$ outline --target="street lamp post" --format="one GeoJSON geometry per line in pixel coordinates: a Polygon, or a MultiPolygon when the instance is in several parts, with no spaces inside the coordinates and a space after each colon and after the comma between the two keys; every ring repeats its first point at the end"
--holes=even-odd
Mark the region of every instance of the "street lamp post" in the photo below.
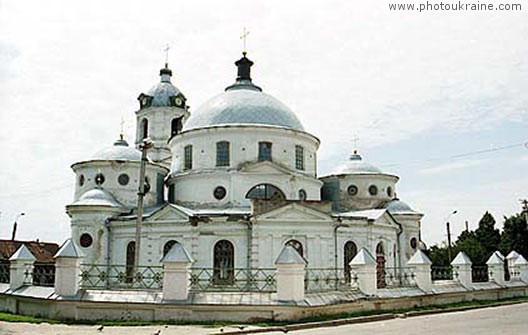
{"type": "Polygon", "coordinates": [[[145,193],[145,174],[147,159],[147,150],[153,147],[153,143],[149,138],[145,138],[140,145],[139,148],[142,154],[141,157],[140,168],[139,189],[138,193],[137,212],[137,217],[135,237],[134,269],[134,274],[138,269],[139,265],[140,249],[141,235],[141,231],[143,212],[143,201],[145,193]]]}
{"type": "Polygon", "coordinates": [[[24,216],[25,214],[23,211],[16,216],[14,221],[12,233],[12,237],[11,240],[14,241],[16,236],[17,224],[17,220],[18,220],[20,216],[24,216]]]}
{"type": "Polygon", "coordinates": [[[446,226],[448,243],[448,259],[449,263],[450,263],[452,259],[451,256],[451,238],[450,225],[449,221],[448,221],[451,216],[457,214],[457,210],[455,210],[447,216],[444,220],[446,222],[446,226]]]}

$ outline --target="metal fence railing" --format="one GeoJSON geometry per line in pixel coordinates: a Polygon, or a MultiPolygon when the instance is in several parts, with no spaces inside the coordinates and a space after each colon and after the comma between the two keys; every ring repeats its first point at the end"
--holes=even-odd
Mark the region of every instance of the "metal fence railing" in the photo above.
{"type": "Polygon", "coordinates": [[[431,277],[433,281],[444,280],[453,280],[455,276],[455,274],[452,266],[431,266],[431,277]]]}
{"type": "Polygon", "coordinates": [[[486,265],[473,265],[472,268],[472,282],[485,282],[489,281],[488,266],[486,265]]]}
{"type": "Polygon", "coordinates": [[[9,283],[10,281],[10,263],[0,263],[0,283],[9,283]]]}
{"type": "Polygon", "coordinates": [[[276,269],[270,268],[259,268],[255,269],[239,268],[230,268],[226,269],[214,268],[191,268],[190,286],[190,290],[196,292],[216,291],[219,292],[240,291],[245,292],[276,292],[276,269]]]}
{"type": "Polygon", "coordinates": [[[358,277],[349,275],[347,275],[344,268],[337,269],[333,268],[307,268],[305,275],[305,292],[319,292],[343,290],[350,290],[353,286],[351,286],[351,281],[356,281],[358,277]]]}
{"type": "Polygon", "coordinates": [[[81,264],[80,284],[81,288],[90,289],[114,289],[149,290],[147,289],[157,290],[161,289],[163,280],[163,270],[162,266],[140,266],[135,269],[133,267],[124,265],[110,265],[110,266],[94,264],[81,264]]]}
{"type": "Polygon", "coordinates": [[[384,271],[382,278],[383,278],[385,286],[383,287],[410,287],[416,285],[415,280],[415,275],[413,267],[385,267],[383,271],[384,271]]]}

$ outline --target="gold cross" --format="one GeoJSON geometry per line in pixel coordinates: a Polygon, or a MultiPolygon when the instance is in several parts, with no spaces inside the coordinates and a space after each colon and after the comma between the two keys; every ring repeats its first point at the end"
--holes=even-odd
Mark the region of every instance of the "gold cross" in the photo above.
{"type": "Polygon", "coordinates": [[[246,30],[246,29],[244,26],[242,36],[241,34],[240,39],[244,40],[243,41],[243,54],[245,55],[247,52],[246,48],[246,44],[247,36],[248,36],[250,32],[246,30]]]}
{"type": "Polygon", "coordinates": [[[167,43],[163,49],[163,50],[165,53],[165,63],[168,64],[168,56],[170,48],[170,45],[167,43]]]}

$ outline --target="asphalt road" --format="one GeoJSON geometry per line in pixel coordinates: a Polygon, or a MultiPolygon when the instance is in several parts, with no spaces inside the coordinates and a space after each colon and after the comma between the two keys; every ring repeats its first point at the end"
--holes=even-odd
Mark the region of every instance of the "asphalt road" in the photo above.
{"type": "MultiPolygon", "coordinates": [[[[340,335],[386,335],[405,334],[444,335],[467,334],[488,335],[505,334],[509,335],[520,334],[528,334],[528,303],[460,312],[396,319],[362,324],[348,325],[329,328],[319,328],[295,331],[291,331],[287,334],[309,334],[340,335]]],[[[161,335],[177,334],[182,335],[204,335],[214,332],[218,332],[219,328],[207,328],[199,326],[166,326],[130,327],[106,327],[99,333],[97,326],[75,325],[56,325],[0,322],[0,335],[39,334],[43,335],[90,334],[95,335],[100,334],[127,335],[156,334],[159,329],[161,335]]],[[[281,332],[271,332],[265,334],[284,334],[281,332]]],[[[233,330],[233,327],[226,327],[225,331],[233,330]]]]}

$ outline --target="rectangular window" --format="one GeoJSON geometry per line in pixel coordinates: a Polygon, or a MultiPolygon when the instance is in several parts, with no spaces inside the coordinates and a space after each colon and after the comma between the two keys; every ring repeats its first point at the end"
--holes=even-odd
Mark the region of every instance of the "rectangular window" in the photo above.
{"type": "Polygon", "coordinates": [[[216,166],[218,167],[229,166],[230,164],[230,143],[226,141],[216,142],[216,166]]]}
{"type": "Polygon", "coordinates": [[[296,169],[300,170],[304,170],[304,149],[302,146],[296,145],[295,148],[295,165],[296,169]]]}
{"type": "Polygon", "coordinates": [[[192,145],[188,145],[184,147],[184,165],[183,169],[185,170],[189,170],[192,169],[192,145]]]}
{"type": "Polygon", "coordinates": [[[268,142],[259,142],[258,162],[259,161],[272,161],[272,143],[268,142]]]}

